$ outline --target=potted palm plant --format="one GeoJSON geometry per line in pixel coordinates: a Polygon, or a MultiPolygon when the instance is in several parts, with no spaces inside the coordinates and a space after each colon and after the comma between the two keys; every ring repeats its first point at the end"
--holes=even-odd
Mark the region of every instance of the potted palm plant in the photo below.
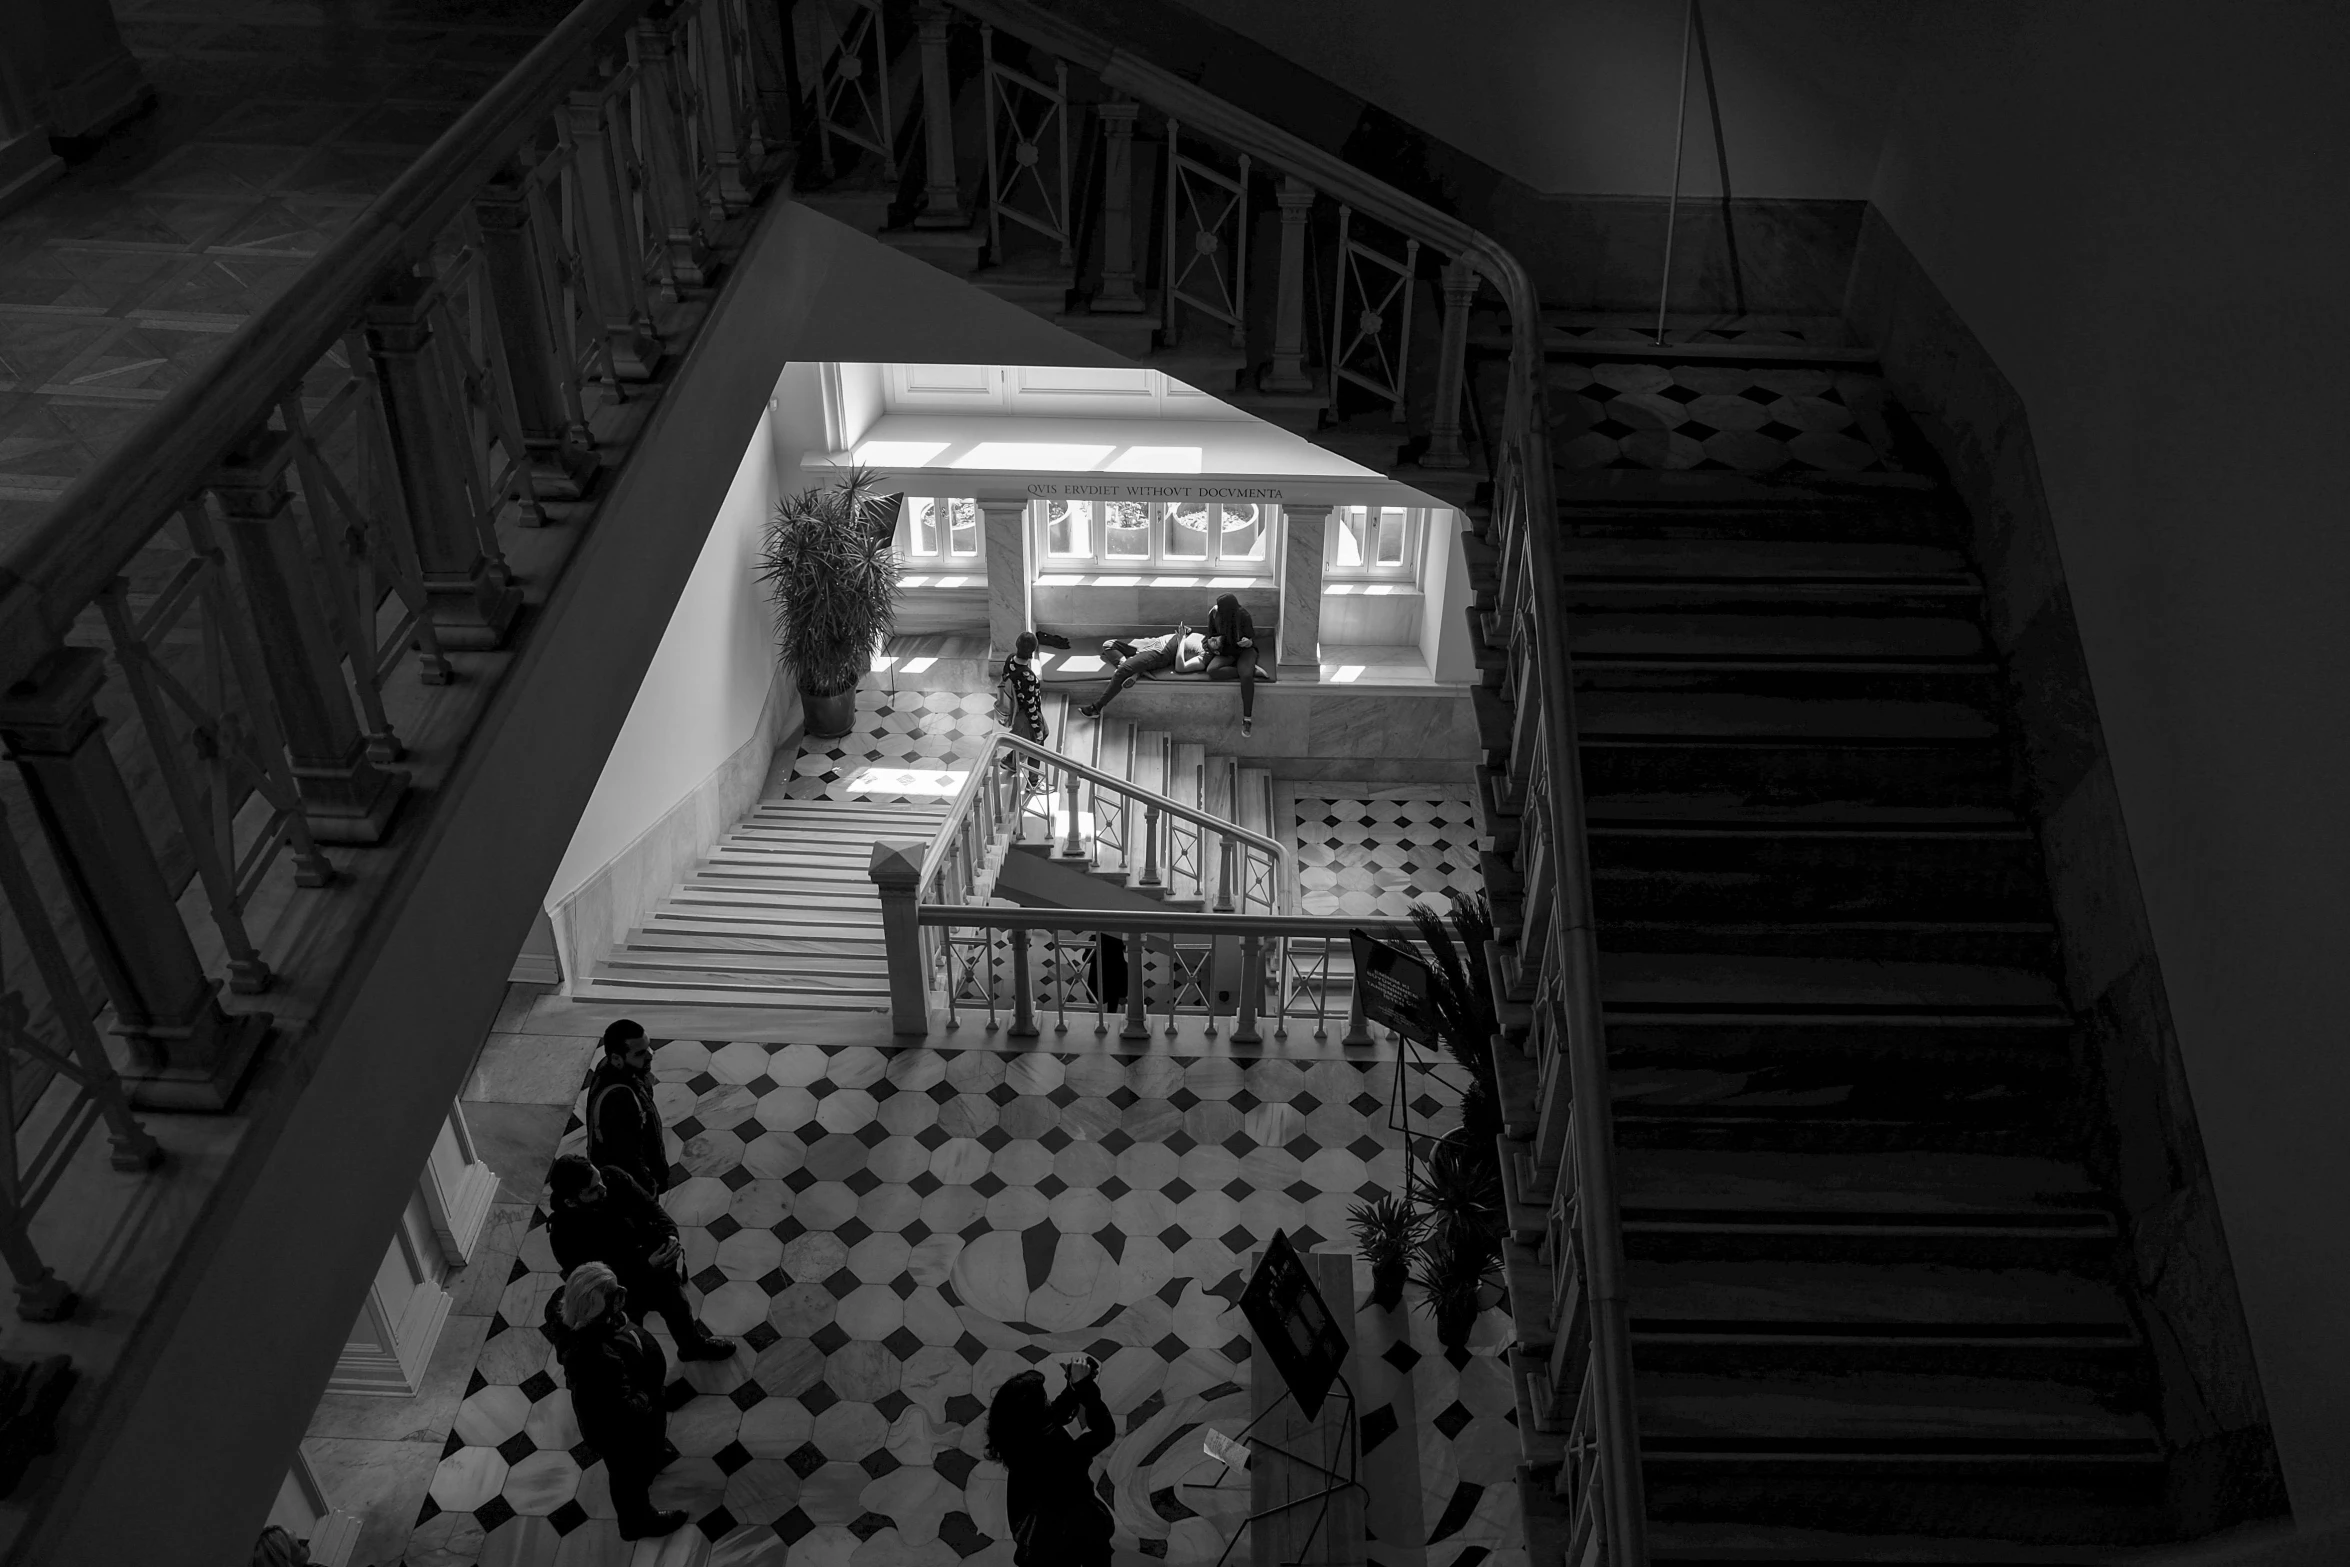
{"type": "Polygon", "coordinates": [[[1433,1226],[1419,1249],[1419,1267],[1414,1277],[1424,1290],[1424,1303],[1432,1315],[1439,1343],[1448,1351],[1464,1351],[1485,1303],[1484,1291],[1495,1262],[1495,1254],[1479,1235],[1442,1223],[1433,1226]]]}
{"type": "Polygon", "coordinates": [[[1426,1222],[1404,1197],[1389,1194],[1354,1204],[1349,1218],[1359,1247],[1372,1272],[1371,1305],[1390,1311],[1400,1304],[1413,1252],[1426,1222]]]}
{"type": "Polygon", "coordinates": [[[796,672],[808,736],[845,735],[854,723],[856,689],[877,647],[894,629],[901,565],[894,548],[890,498],[881,496],[874,474],[853,468],[830,484],[816,486],[778,501],[766,528],[758,571],[773,600],[779,658],[796,672]]]}

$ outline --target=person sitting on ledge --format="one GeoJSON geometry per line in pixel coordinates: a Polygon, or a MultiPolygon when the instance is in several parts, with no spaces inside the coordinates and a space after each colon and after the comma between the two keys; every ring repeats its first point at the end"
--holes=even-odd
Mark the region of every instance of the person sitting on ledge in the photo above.
{"type": "Polygon", "coordinates": [[[1211,610],[1204,647],[1210,659],[1205,672],[1210,680],[1238,680],[1241,687],[1242,735],[1250,735],[1253,725],[1254,686],[1263,675],[1253,619],[1235,594],[1227,593],[1218,597],[1211,610]]]}
{"type": "Polygon", "coordinates": [[[1101,698],[1080,709],[1086,718],[1097,717],[1125,686],[1135,680],[1167,671],[1183,674],[1196,673],[1205,667],[1206,657],[1203,638],[1186,624],[1164,636],[1131,642],[1113,639],[1103,644],[1103,659],[1115,670],[1110,685],[1101,698]]]}

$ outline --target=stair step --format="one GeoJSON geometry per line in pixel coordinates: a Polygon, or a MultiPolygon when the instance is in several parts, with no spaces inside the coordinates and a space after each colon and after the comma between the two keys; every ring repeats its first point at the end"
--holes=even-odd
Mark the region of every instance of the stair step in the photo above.
{"type": "Polygon", "coordinates": [[[731,988],[702,984],[678,984],[611,979],[599,973],[575,990],[575,999],[641,1002],[653,999],[672,1004],[687,1005],[787,1006],[804,1010],[860,1012],[886,1011],[888,1002],[886,987],[870,994],[815,990],[785,990],[777,988],[731,988]]]}
{"type": "Polygon", "coordinates": [[[1962,552],[1938,546],[1837,540],[1828,542],[1710,538],[1664,540],[1570,537],[1556,540],[1555,555],[1562,578],[1572,581],[1726,581],[1925,583],[1965,587],[1980,586],[1962,552]]]}
{"type": "Polygon", "coordinates": [[[1588,798],[1600,804],[1619,798],[1643,799],[1658,795],[1726,794],[1762,810],[1794,813],[1891,812],[1952,807],[2011,812],[2015,794],[2005,745],[1989,743],[1922,744],[1909,741],[1664,735],[1602,738],[1585,729],[1578,753],[1588,798]]]}
{"type": "Polygon", "coordinates": [[[749,932],[725,922],[655,915],[655,922],[631,931],[626,942],[631,949],[723,953],[765,953],[806,956],[812,960],[867,958],[881,961],[877,924],[864,936],[749,932]]]}
{"type": "Polygon", "coordinates": [[[1610,952],[1601,957],[1601,985],[1604,1004],[1612,1012],[1641,1012],[1758,1014],[1774,1012],[2005,1016],[2063,1016],[2063,996],[2048,977],[2028,971],[1980,965],[1714,954],[1610,952]]]}
{"type": "Polygon", "coordinates": [[[858,955],[731,950],[699,950],[658,943],[640,943],[633,938],[612,950],[600,968],[617,972],[624,970],[634,973],[689,970],[784,976],[871,979],[886,982],[886,957],[876,943],[858,955]]]}
{"type": "Polygon", "coordinates": [[[1971,1268],[1925,1263],[1874,1264],[1787,1259],[1764,1266],[1741,1262],[1640,1259],[1626,1264],[1633,1332],[1657,1340],[1729,1336],[1762,1343],[1804,1340],[1872,1340],[1978,1344],[2051,1343],[2094,1347],[2133,1344],[2138,1339],[2127,1305],[2110,1283],[2047,1270],[1971,1268]]]}
{"type": "Polygon", "coordinates": [[[2113,1217],[2080,1167],[2041,1157],[1939,1152],[1814,1153],[1776,1150],[1701,1151],[1625,1148],[1619,1154],[1619,1188],[1628,1231],[1782,1229],[1861,1235],[1874,1230],[1952,1233],[1970,1229],[2044,1234],[2114,1235],[2113,1217]]]}
{"type": "Polygon", "coordinates": [[[2092,1567],[2111,1560],[2111,1552],[2097,1545],[2030,1544],[1978,1536],[1938,1536],[1903,1533],[1865,1533],[1753,1522],[1706,1522],[1650,1518],[1647,1531],[1650,1560],[1657,1564],[1735,1563],[1778,1564],[1782,1567],[1873,1567],[1912,1563],[1916,1567],[2092,1567]]]}
{"type": "Polygon", "coordinates": [[[1724,831],[1759,831],[1810,828],[1858,832],[2029,831],[2014,811],[2001,805],[1910,805],[1832,800],[1783,804],[1751,799],[1725,790],[1708,792],[1615,793],[1586,796],[1586,818],[1593,831],[1647,827],[1688,827],[1724,831]]]}
{"type": "Polygon", "coordinates": [[[2118,1412],[2060,1385],[2019,1386],[2009,1379],[1956,1376],[1816,1376],[1781,1380],[1666,1375],[1643,1376],[1638,1383],[1643,1456],[1732,1464],[1834,1459],[1861,1465],[1934,1466],[2005,1461],[2159,1463],[2163,1452],[2151,1422],[2139,1414],[2118,1412]]]}
{"type": "Polygon", "coordinates": [[[1719,693],[1657,692],[1623,693],[1602,690],[1581,692],[1577,702],[1578,727],[1585,739],[1663,739],[1733,741],[1791,739],[1814,743],[1848,741],[1944,745],[1984,745],[2001,740],[2001,726],[1977,707],[1953,702],[1791,697],[1719,693]]]}
{"type": "Polygon", "coordinates": [[[1984,635],[1971,619],[1941,616],[1711,614],[1673,611],[1648,614],[1604,611],[1575,616],[1569,630],[1569,650],[1578,663],[1650,660],[1749,660],[1830,668],[1852,661],[1898,665],[1972,663],[1986,658],[1984,635]]]}

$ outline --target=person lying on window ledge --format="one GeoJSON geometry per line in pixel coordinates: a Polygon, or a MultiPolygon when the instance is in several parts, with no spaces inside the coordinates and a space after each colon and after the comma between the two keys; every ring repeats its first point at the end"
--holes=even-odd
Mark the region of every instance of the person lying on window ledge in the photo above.
{"type": "Polygon", "coordinates": [[[1081,709],[1085,717],[1096,718],[1124,687],[1135,680],[1170,671],[1180,674],[1198,673],[1207,663],[1203,637],[1185,624],[1169,635],[1133,642],[1114,639],[1103,644],[1103,658],[1115,670],[1110,684],[1102,697],[1081,709]]]}

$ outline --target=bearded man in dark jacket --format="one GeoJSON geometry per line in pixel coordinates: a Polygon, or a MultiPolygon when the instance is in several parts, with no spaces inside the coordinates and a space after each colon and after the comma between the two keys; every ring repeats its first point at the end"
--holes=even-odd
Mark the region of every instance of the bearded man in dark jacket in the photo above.
{"type": "Polygon", "coordinates": [[[734,1342],[711,1335],[685,1300],[681,1275],[682,1243],[673,1220],[627,1169],[617,1165],[598,1167],[579,1155],[568,1155],[556,1160],[549,1173],[550,1211],[547,1236],[559,1267],[567,1276],[589,1262],[609,1266],[626,1292],[639,1321],[647,1311],[658,1311],[671,1330],[680,1360],[724,1359],[734,1352],[734,1342]]]}
{"type": "Polygon", "coordinates": [[[647,1192],[658,1197],[671,1183],[663,1129],[654,1097],[651,1067],[653,1049],[642,1025],[624,1018],[611,1024],[602,1035],[602,1056],[591,1074],[585,1116],[588,1156],[596,1165],[628,1168],[647,1192]]]}

